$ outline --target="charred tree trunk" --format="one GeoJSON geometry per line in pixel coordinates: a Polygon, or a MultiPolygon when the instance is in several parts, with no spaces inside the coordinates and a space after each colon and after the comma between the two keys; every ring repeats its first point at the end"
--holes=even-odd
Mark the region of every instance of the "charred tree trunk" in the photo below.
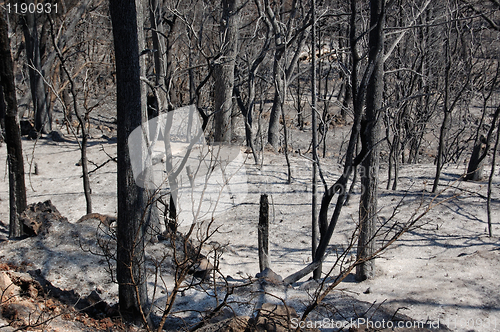
{"type": "Polygon", "coordinates": [[[258,229],[258,236],[259,258],[259,262],[260,272],[262,273],[265,269],[270,267],[269,252],[268,246],[269,236],[269,209],[268,198],[267,194],[262,194],[260,200],[259,224],[258,229]]]}
{"type": "Polygon", "coordinates": [[[223,142],[227,143],[231,142],[231,133],[232,135],[231,121],[233,106],[234,70],[238,44],[239,28],[239,17],[238,13],[239,7],[239,0],[222,0],[223,11],[220,25],[222,40],[221,53],[213,72],[215,84],[215,131],[214,138],[216,142],[223,142]]]}
{"type": "Polygon", "coordinates": [[[366,109],[362,127],[361,138],[363,149],[368,153],[363,161],[361,170],[365,174],[360,174],[362,191],[360,200],[359,213],[360,233],[358,243],[357,257],[361,262],[356,268],[356,280],[364,280],[374,276],[374,260],[371,259],[375,249],[374,237],[376,228],[378,189],[379,151],[378,143],[380,139],[380,125],[379,116],[383,102],[383,65],[384,40],[385,8],[385,0],[370,0],[370,22],[371,30],[369,36],[369,66],[374,66],[373,72],[368,82],[366,97],[366,109]]]}
{"type": "MultiPolygon", "coordinates": [[[[142,118],[141,109],[142,109],[138,38],[136,5],[134,0],[121,1],[115,0],[110,0],[110,9],[113,31],[116,64],[117,94],[118,170],[118,210],[117,233],[117,280],[119,284],[119,305],[122,316],[128,321],[139,323],[146,323],[145,309],[148,303],[147,299],[144,240],[146,230],[143,215],[146,201],[145,190],[136,185],[131,164],[131,158],[127,144],[128,136],[136,127],[141,126],[142,118]]],[[[132,156],[136,158],[142,156],[132,156]]]]}
{"type": "MultiPolygon", "coordinates": [[[[493,236],[492,224],[491,201],[491,191],[493,179],[495,171],[496,163],[496,157],[500,140],[500,124],[498,124],[497,134],[493,150],[493,155],[491,169],[490,174],[488,179],[487,200],[487,216],[488,230],[489,238],[493,236]]],[[[494,122],[493,125],[495,124],[494,122]]]]}
{"type": "Polygon", "coordinates": [[[168,27],[168,31],[167,38],[164,39],[165,45],[165,54],[163,58],[165,62],[164,67],[165,71],[165,76],[163,80],[166,91],[167,103],[167,110],[171,112],[174,108],[179,106],[178,96],[178,92],[173,84],[174,74],[174,67],[173,63],[174,57],[174,49],[173,49],[175,41],[177,38],[177,17],[175,15],[164,21],[168,27]]]}
{"type": "Polygon", "coordinates": [[[297,76],[296,74],[297,80],[297,90],[296,95],[297,107],[296,105],[297,111],[297,125],[302,132],[304,129],[304,116],[303,112],[304,112],[302,105],[302,91],[300,82],[301,78],[300,71],[300,66],[297,66],[297,76]]]}
{"type": "MultiPolygon", "coordinates": [[[[154,117],[163,114],[168,111],[173,111],[175,100],[175,92],[172,86],[171,82],[173,74],[172,62],[173,56],[172,46],[175,36],[176,15],[168,20],[164,20],[164,10],[159,0],[152,0],[150,10],[150,19],[154,28],[152,32],[153,47],[156,51],[154,55],[155,76],[154,95],[156,109],[148,110],[148,116],[154,117]]],[[[177,198],[177,180],[173,173],[172,156],[170,142],[170,128],[163,128],[165,124],[163,123],[156,127],[157,132],[161,126],[164,130],[164,143],[166,154],[166,169],[171,192],[168,208],[168,216],[165,220],[167,221],[166,225],[167,231],[174,233],[177,231],[177,207],[178,203],[177,198]]],[[[155,228],[159,223],[156,221],[159,219],[155,207],[150,207],[152,220],[155,228]]],[[[158,137],[159,132],[151,133],[149,141],[154,145],[158,137]]],[[[166,122],[171,125],[171,120],[166,122]]]]}
{"type": "Polygon", "coordinates": [[[277,151],[279,147],[280,140],[279,125],[280,117],[283,113],[282,109],[287,89],[287,85],[298,62],[300,56],[300,52],[309,34],[310,29],[309,16],[303,16],[303,25],[292,27],[295,22],[300,18],[298,8],[299,6],[296,1],[292,1],[290,10],[285,13],[282,9],[273,10],[272,5],[276,5],[276,3],[271,4],[268,0],[264,0],[264,4],[265,18],[272,30],[274,37],[275,50],[274,54],[273,71],[274,95],[273,103],[269,120],[268,133],[268,137],[267,142],[277,151]],[[295,53],[289,52],[292,39],[294,44],[296,44],[295,53]],[[283,19],[288,14],[287,20],[283,19]]]}
{"type": "Polygon", "coordinates": [[[282,26],[278,20],[278,15],[273,10],[269,2],[265,0],[265,11],[274,35],[274,39],[275,47],[273,63],[273,69],[274,97],[269,120],[267,141],[277,152],[279,148],[279,141],[280,137],[279,130],[279,120],[282,113],[282,100],[284,100],[285,86],[285,63],[284,65],[285,45],[284,33],[282,26]]]}
{"type": "MultiPolygon", "coordinates": [[[[444,65],[443,112],[444,114],[439,137],[439,143],[436,160],[436,172],[432,189],[432,193],[436,193],[438,188],[441,172],[449,157],[448,152],[448,137],[452,128],[452,115],[459,102],[464,99],[463,95],[470,83],[473,76],[473,70],[474,64],[471,53],[466,50],[470,49],[463,36],[469,32],[467,25],[457,24],[450,22],[456,17],[452,16],[449,23],[446,26],[446,30],[444,34],[444,65]],[[457,72],[456,68],[465,69],[457,72]]],[[[460,139],[457,135],[454,139],[460,139]]]]}
{"type": "MultiPolygon", "coordinates": [[[[264,21],[265,25],[266,36],[260,52],[254,60],[249,64],[248,77],[248,84],[246,104],[243,100],[239,87],[235,85],[235,94],[238,105],[244,117],[245,126],[246,142],[247,146],[251,148],[255,163],[258,164],[258,157],[255,149],[253,127],[253,121],[256,98],[256,88],[257,72],[261,64],[263,63],[270,48],[271,41],[270,34],[271,27],[268,21],[264,21]]],[[[256,2],[257,4],[259,15],[264,16],[263,9],[259,2],[256,2]]],[[[241,75],[240,71],[236,70],[235,72],[241,75]]],[[[242,78],[240,81],[244,81],[242,78]]]]}
{"type": "MultiPolygon", "coordinates": [[[[339,62],[342,64],[340,73],[340,79],[342,80],[342,84],[338,95],[338,99],[341,103],[341,108],[340,113],[342,120],[347,121],[347,112],[349,108],[352,104],[352,93],[351,82],[349,74],[346,68],[350,68],[352,63],[352,58],[343,52],[339,55],[340,57],[339,62]]],[[[345,36],[340,36],[339,41],[339,49],[348,48],[349,33],[350,29],[347,27],[345,36]]]]}
{"type": "Polygon", "coordinates": [[[356,148],[361,128],[361,116],[366,93],[367,79],[371,74],[373,70],[368,67],[365,72],[361,81],[358,87],[358,67],[360,58],[357,51],[356,20],[356,4],[357,0],[351,0],[350,36],[350,46],[353,63],[351,73],[354,119],[346,153],[343,173],[333,185],[325,189],[322,199],[319,212],[318,221],[320,225],[324,225],[325,231],[321,236],[318,246],[315,253],[314,261],[307,266],[284,279],[284,284],[290,284],[295,282],[317,269],[321,264],[323,260],[331,238],[335,229],[345,202],[348,196],[347,188],[349,179],[352,173],[366,154],[365,151],[361,151],[359,155],[355,156],[356,148]],[[338,196],[333,213],[328,222],[328,211],[331,201],[338,192],[338,196]]]}
{"type": "MultiPolygon", "coordinates": [[[[317,169],[319,160],[317,150],[318,145],[317,128],[317,73],[316,50],[317,37],[316,36],[316,1],[312,0],[312,20],[313,22],[311,38],[312,36],[312,48],[311,46],[312,54],[311,85],[312,111],[311,109],[312,135],[312,155],[313,163],[312,186],[312,257],[315,258],[320,236],[324,237],[326,233],[327,225],[326,223],[319,224],[317,214],[317,196],[318,192],[317,187],[317,169]]],[[[321,277],[322,269],[321,263],[313,273],[313,278],[318,281],[321,277]]]]}
{"type": "Polygon", "coordinates": [[[6,107],[5,102],[3,94],[3,89],[1,85],[0,86],[0,134],[0,146],[5,139],[5,125],[6,107]]]}
{"type": "Polygon", "coordinates": [[[284,64],[282,59],[284,54],[284,45],[280,44],[280,41],[276,40],[276,50],[274,56],[273,72],[274,84],[275,92],[269,120],[268,135],[268,142],[277,152],[279,148],[280,139],[279,128],[279,119],[282,113],[282,106],[281,99],[282,101],[282,96],[285,92],[285,81],[283,68],[284,64]]]}
{"type": "Polygon", "coordinates": [[[470,161],[469,162],[467,172],[465,179],[468,180],[477,181],[482,179],[483,163],[488,154],[492,143],[494,130],[498,127],[497,123],[500,116],[500,105],[494,113],[490,128],[488,132],[486,138],[484,135],[480,135],[475,143],[470,161]]]}
{"type": "MultiPolygon", "coordinates": [[[[73,117],[71,104],[72,104],[70,96],[70,91],[69,87],[65,87],[61,92],[61,99],[64,104],[63,110],[64,112],[65,120],[68,134],[70,134],[71,133],[70,126],[72,126],[73,117]]],[[[63,84],[64,80],[65,73],[64,70],[61,65],[59,69],[59,72],[61,84],[63,84]]]]}
{"type": "MultiPolygon", "coordinates": [[[[444,83],[448,86],[445,89],[445,105],[443,121],[441,127],[440,131],[438,148],[436,160],[436,171],[434,180],[433,184],[432,193],[436,193],[439,183],[440,177],[444,162],[445,154],[446,140],[449,129],[450,123],[450,110],[448,106],[448,96],[449,92],[448,83],[444,83]]],[[[448,81],[449,76],[450,75],[446,74],[445,81],[448,81]]],[[[447,72],[449,72],[449,68],[447,66],[447,72]]]]}
{"type": "Polygon", "coordinates": [[[49,100],[42,75],[44,74],[42,67],[40,49],[40,43],[37,28],[37,21],[34,13],[28,13],[23,19],[23,30],[26,43],[26,48],[27,60],[29,68],[30,85],[35,117],[35,128],[38,133],[48,134],[51,130],[52,116],[50,112],[49,100]]]}
{"type": "MultiPolygon", "coordinates": [[[[66,60],[57,44],[53,25],[51,24],[50,34],[51,34],[53,44],[60,62],[60,70],[67,76],[69,84],[69,88],[72,98],[72,107],[78,120],[79,125],[82,131],[82,138],[79,144],[81,155],[81,161],[83,185],[86,202],[86,210],[87,214],[92,213],[92,198],[91,196],[92,192],[90,182],[88,167],[87,146],[88,148],[89,128],[88,124],[89,114],[87,113],[83,114],[78,110],[77,93],[75,87],[75,83],[66,65],[66,60]]],[[[78,139],[75,134],[75,138],[78,139]]]]}
{"type": "Polygon", "coordinates": [[[482,179],[483,167],[483,163],[484,159],[480,159],[486,149],[486,139],[484,135],[480,135],[479,139],[475,142],[472,153],[471,158],[468,165],[467,172],[465,179],[470,181],[478,181],[482,179]]]}
{"type": "Polygon", "coordinates": [[[3,15],[0,15],[0,82],[3,90],[0,98],[0,102],[6,106],[5,123],[6,138],[8,158],[9,176],[10,214],[9,237],[14,238],[23,235],[23,227],[18,218],[19,214],[26,209],[26,191],[25,186],[23,157],[16,97],[16,93],[14,80],[13,65],[10,48],[10,42],[8,38],[8,27],[3,15]]]}
{"type": "Polygon", "coordinates": [[[164,27],[162,18],[163,14],[162,8],[158,0],[151,0],[150,17],[150,21],[153,27],[152,34],[153,47],[156,51],[154,54],[155,78],[154,94],[156,99],[156,109],[148,109],[149,118],[155,117],[167,109],[168,101],[167,94],[161,89],[162,81],[166,76],[166,62],[164,58],[165,44],[161,36],[164,32],[164,27]]]}
{"type": "MultiPolygon", "coordinates": [[[[148,114],[147,91],[146,83],[141,78],[140,83],[140,88],[141,106],[140,110],[142,131],[146,141],[142,143],[142,154],[141,158],[144,166],[144,178],[146,184],[154,183],[153,178],[153,174],[151,169],[152,163],[152,147],[156,142],[156,133],[151,134],[149,129],[148,114]]],[[[144,211],[142,218],[144,234],[142,241],[149,242],[153,236],[155,236],[154,232],[159,232],[159,211],[156,205],[157,198],[154,193],[157,188],[153,188],[149,185],[145,185],[143,193],[144,197],[143,207],[144,211]]],[[[141,0],[136,0],[137,20],[138,23],[137,28],[138,44],[139,54],[143,54],[143,52],[146,48],[144,25],[145,20],[145,3],[141,0]]],[[[140,77],[146,77],[146,62],[144,56],[139,56],[140,77]]]]}

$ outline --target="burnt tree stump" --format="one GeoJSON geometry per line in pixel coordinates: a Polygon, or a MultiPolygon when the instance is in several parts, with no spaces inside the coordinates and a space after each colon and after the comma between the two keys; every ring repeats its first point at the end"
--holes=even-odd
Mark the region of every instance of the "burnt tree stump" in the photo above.
{"type": "Polygon", "coordinates": [[[265,269],[270,267],[269,256],[268,244],[269,238],[269,209],[268,198],[267,194],[262,194],[260,200],[259,222],[258,231],[258,240],[259,260],[259,264],[260,272],[263,272],[265,269]]]}

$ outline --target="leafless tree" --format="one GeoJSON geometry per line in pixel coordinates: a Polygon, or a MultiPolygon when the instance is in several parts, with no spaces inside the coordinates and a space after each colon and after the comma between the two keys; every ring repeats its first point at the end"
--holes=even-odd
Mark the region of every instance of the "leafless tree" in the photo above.
{"type": "MultiPolygon", "coordinates": [[[[258,164],[258,159],[255,142],[254,125],[254,113],[257,100],[256,86],[258,80],[258,73],[260,68],[266,65],[266,56],[270,50],[271,39],[270,32],[271,28],[267,20],[257,20],[254,29],[242,32],[241,44],[241,49],[248,50],[245,52],[240,52],[239,56],[240,60],[238,63],[244,69],[238,69],[235,74],[236,80],[234,88],[236,100],[239,108],[244,118],[245,128],[246,144],[252,151],[255,163],[258,164]]],[[[252,9],[260,15],[264,15],[262,8],[258,9],[261,5],[259,1],[255,1],[255,8],[252,9]]],[[[249,24],[250,22],[243,22],[249,24]]]]}
{"type": "MultiPolygon", "coordinates": [[[[23,29],[26,42],[26,53],[30,79],[31,94],[33,103],[35,118],[35,129],[40,133],[47,134],[51,131],[52,125],[52,113],[51,115],[47,89],[44,82],[44,71],[42,68],[42,56],[41,51],[43,48],[39,35],[37,13],[31,13],[29,12],[22,17],[23,25],[23,29]]],[[[43,28],[46,25],[44,20],[43,28]]]]}
{"type": "Polygon", "coordinates": [[[442,101],[443,116],[439,136],[438,149],[436,159],[436,172],[432,192],[437,192],[441,171],[447,158],[447,142],[452,122],[451,115],[462,103],[466,90],[469,86],[470,80],[472,76],[473,60],[470,49],[465,44],[470,31],[461,18],[460,13],[457,9],[458,4],[452,1],[447,8],[447,22],[443,31],[445,37],[443,46],[444,62],[442,101]],[[464,72],[460,72],[456,69],[460,67],[465,68],[464,72]],[[462,66],[457,67],[457,62],[462,63],[462,66]]]}
{"type": "Polygon", "coordinates": [[[310,31],[310,15],[305,9],[301,0],[295,0],[288,2],[271,3],[265,0],[263,4],[258,7],[263,11],[260,16],[266,19],[271,29],[274,40],[273,74],[274,88],[274,98],[269,120],[268,137],[267,141],[274,149],[278,150],[280,141],[279,138],[279,118],[283,114],[282,110],[286,97],[287,86],[294,72],[299,56],[310,31]]]}
{"type": "MultiPolygon", "coordinates": [[[[316,57],[317,35],[316,12],[317,9],[315,0],[312,0],[311,4],[312,20],[311,47],[312,52],[311,57],[312,57],[311,76],[311,104],[312,108],[311,113],[312,137],[311,141],[312,143],[312,158],[313,162],[312,183],[312,226],[312,253],[313,259],[315,258],[318,242],[320,230],[317,217],[317,197],[318,193],[317,182],[317,169],[319,160],[318,155],[318,150],[317,114],[318,110],[317,105],[317,68],[316,57]]],[[[314,279],[317,280],[321,278],[322,268],[320,264],[313,274],[314,279]]],[[[324,229],[321,229],[322,233],[326,233],[324,229]]]]}
{"type": "Polygon", "coordinates": [[[3,14],[0,14],[0,51],[2,55],[0,59],[0,76],[1,90],[0,103],[5,104],[6,108],[5,121],[5,129],[6,133],[5,138],[7,145],[8,157],[9,179],[10,212],[9,235],[10,238],[15,238],[24,234],[23,227],[18,217],[19,214],[25,210],[27,205],[24,172],[24,164],[20,132],[20,128],[16,96],[16,89],[14,79],[13,63],[11,55],[10,44],[8,33],[9,30],[3,14]]]}
{"type": "Polygon", "coordinates": [[[361,164],[364,174],[360,175],[362,191],[359,208],[360,233],[358,247],[358,260],[362,261],[356,268],[356,279],[361,280],[374,277],[374,260],[366,260],[367,257],[371,257],[375,251],[374,239],[378,208],[378,180],[380,141],[381,136],[380,123],[380,116],[383,103],[384,71],[384,48],[385,6],[385,0],[371,0],[370,5],[370,22],[368,66],[372,72],[368,81],[366,96],[366,109],[361,125],[361,136],[362,148],[367,153],[361,164]]]}
{"type": "MultiPolygon", "coordinates": [[[[118,160],[118,215],[117,238],[117,280],[119,284],[119,296],[120,310],[124,318],[133,322],[146,323],[145,311],[148,305],[144,259],[145,226],[143,216],[145,210],[147,199],[144,188],[140,188],[135,182],[131,165],[131,159],[127,143],[128,137],[132,130],[142,125],[141,105],[142,101],[140,77],[138,29],[136,4],[134,0],[128,1],[110,1],[110,8],[115,49],[117,84],[118,160]]],[[[134,156],[134,158],[141,158],[141,156],[134,156]]]]}
{"type": "Polygon", "coordinates": [[[220,25],[221,47],[220,53],[216,56],[213,73],[215,86],[214,89],[215,133],[214,138],[216,142],[230,143],[232,130],[231,125],[231,121],[234,105],[233,99],[234,71],[236,57],[238,49],[239,31],[239,22],[240,0],[221,0],[222,9],[222,13],[220,25]]]}

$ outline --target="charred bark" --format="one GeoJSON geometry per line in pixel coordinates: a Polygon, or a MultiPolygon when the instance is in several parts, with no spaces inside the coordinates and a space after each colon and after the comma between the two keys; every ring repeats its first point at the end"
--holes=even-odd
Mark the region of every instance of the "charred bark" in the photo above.
{"type": "Polygon", "coordinates": [[[362,191],[360,200],[359,211],[360,235],[359,234],[357,257],[361,262],[356,268],[356,279],[363,280],[374,277],[374,260],[370,259],[375,251],[375,242],[374,238],[376,227],[378,192],[379,153],[380,127],[379,114],[382,108],[384,83],[383,79],[384,63],[383,59],[384,45],[385,5],[385,0],[370,0],[370,20],[372,28],[369,35],[369,64],[373,64],[374,68],[368,83],[366,97],[366,108],[362,126],[364,130],[361,134],[362,147],[367,153],[361,165],[364,174],[360,174],[362,191]]]}
{"type": "Polygon", "coordinates": [[[238,27],[239,25],[239,0],[222,0],[222,7],[223,11],[220,26],[222,40],[221,51],[216,63],[213,73],[215,84],[214,102],[215,110],[215,131],[214,138],[216,142],[223,142],[227,143],[231,142],[232,130],[231,121],[233,106],[234,70],[237,52],[239,35],[238,27]]]}
{"type": "Polygon", "coordinates": [[[26,209],[26,194],[24,172],[24,165],[21,140],[19,120],[17,106],[15,85],[14,81],[13,64],[10,48],[10,42],[8,36],[8,27],[3,15],[0,15],[0,81],[3,92],[0,99],[0,103],[5,103],[6,112],[5,117],[5,129],[7,149],[9,174],[10,216],[9,233],[9,238],[16,238],[23,235],[23,227],[18,217],[20,213],[26,209]]]}
{"type": "Polygon", "coordinates": [[[48,95],[45,86],[43,78],[44,72],[41,61],[41,47],[37,29],[37,20],[34,13],[28,13],[23,18],[23,30],[26,43],[26,52],[29,69],[30,85],[35,117],[35,128],[38,133],[48,134],[51,130],[52,119],[52,115],[50,111],[48,95]]]}
{"type": "Polygon", "coordinates": [[[142,109],[137,20],[137,12],[134,0],[121,1],[115,0],[110,0],[110,9],[113,31],[116,65],[117,91],[117,126],[118,140],[117,145],[118,155],[117,159],[118,193],[117,244],[117,280],[119,284],[119,305],[122,316],[128,321],[139,323],[146,323],[146,317],[144,313],[148,302],[147,298],[144,241],[146,229],[144,221],[144,208],[146,204],[145,190],[139,187],[135,182],[131,164],[131,158],[127,144],[129,134],[142,123],[142,109]]]}

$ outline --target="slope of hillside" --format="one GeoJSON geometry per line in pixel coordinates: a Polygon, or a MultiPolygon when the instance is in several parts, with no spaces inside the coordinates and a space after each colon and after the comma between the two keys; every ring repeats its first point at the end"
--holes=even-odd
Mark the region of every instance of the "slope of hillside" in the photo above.
{"type": "MultiPolygon", "coordinates": [[[[478,324],[491,324],[487,331],[500,331],[500,297],[497,291],[497,276],[500,263],[499,190],[499,175],[495,175],[493,193],[493,238],[488,238],[486,228],[486,182],[469,183],[458,180],[464,169],[463,165],[450,165],[443,170],[441,195],[434,197],[429,191],[434,172],[434,165],[402,165],[398,191],[380,189],[380,222],[387,220],[398,207],[394,220],[405,221],[420,207],[420,213],[432,202],[443,202],[429,211],[420,221],[419,227],[406,234],[394,245],[377,259],[377,276],[372,280],[356,283],[351,275],[324,301],[329,304],[311,315],[311,320],[337,317],[333,307],[344,308],[344,315],[356,313],[344,303],[373,303],[372,311],[382,303],[386,312],[399,312],[419,321],[442,322],[455,331],[485,331],[478,324]]],[[[70,142],[56,143],[48,138],[37,141],[23,141],[27,173],[31,166],[31,173],[26,178],[29,203],[50,200],[70,223],[62,223],[45,235],[20,241],[8,241],[8,182],[6,176],[0,184],[0,216],[3,240],[0,244],[0,259],[1,263],[29,264],[54,285],[64,290],[76,290],[83,298],[98,288],[103,299],[111,304],[117,302],[117,287],[107,272],[107,261],[82,249],[82,239],[91,239],[98,224],[90,222],[74,224],[86,212],[80,174],[78,145],[70,142]],[[37,163],[38,174],[32,174],[37,163]]],[[[207,253],[215,246],[224,249],[219,268],[231,283],[243,283],[258,272],[257,230],[260,193],[268,193],[270,200],[270,239],[271,267],[279,276],[286,277],[310,262],[310,208],[311,192],[309,176],[312,168],[309,161],[299,156],[292,156],[293,183],[287,185],[285,161],[282,155],[267,153],[262,167],[253,165],[250,159],[245,163],[248,185],[248,194],[243,203],[214,218],[213,227],[218,229],[203,250],[207,253]]],[[[116,164],[110,161],[91,175],[94,211],[105,214],[116,215],[116,164]]],[[[336,258],[335,252],[345,247],[355,229],[359,191],[357,187],[349,205],[345,207],[331,242],[330,254],[323,266],[327,272],[336,258]]],[[[312,285],[304,279],[289,288],[276,287],[269,290],[300,312],[311,299],[306,289],[312,285]]],[[[180,296],[175,310],[201,310],[214,304],[213,295],[192,289],[180,296]]],[[[259,290],[251,287],[237,292],[232,296],[233,308],[239,315],[251,315],[255,307],[241,303],[255,301],[259,290]]],[[[91,141],[88,158],[97,166],[109,159],[104,151],[114,156],[116,144],[105,139],[91,141]]],[[[321,162],[327,183],[333,183],[342,170],[335,160],[327,158],[321,162]]],[[[165,276],[166,285],[160,286],[156,304],[161,308],[173,279],[165,276]]],[[[150,257],[161,251],[168,253],[168,249],[162,241],[151,246],[150,257]]],[[[281,302],[276,297],[265,296],[256,302],[281,302]]],[[[187,322],[196,320],[196,315],[181,314],[187,322]]],[[[385,173],[381,170],[381,188],[385,188],[385,173]]],[[[6,150],[4,145],[0,150],[0,157],[5,161],[6,150]]],[[[6,175],[5,165],[1,163],[0,172],[6,175]]]]}

